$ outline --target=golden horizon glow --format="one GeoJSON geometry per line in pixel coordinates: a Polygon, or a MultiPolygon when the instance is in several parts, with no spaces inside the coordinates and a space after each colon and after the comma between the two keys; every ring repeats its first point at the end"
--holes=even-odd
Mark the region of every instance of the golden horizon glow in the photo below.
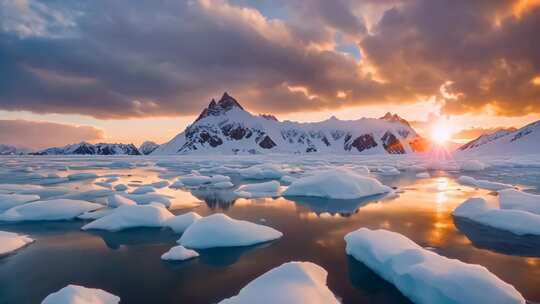
{"type": "Polygon", "coordinates": [[[452,137],[452,133],[451,129],[448,124],[444,120],[440,120],[431,127],[430,136],[431,139],[438,144],[442,145],[449,141],[452,137]]]}

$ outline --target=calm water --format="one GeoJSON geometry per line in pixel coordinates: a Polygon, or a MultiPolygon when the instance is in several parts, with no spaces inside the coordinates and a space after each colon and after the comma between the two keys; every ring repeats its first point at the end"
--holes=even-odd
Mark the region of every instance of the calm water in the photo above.
{"type": "MultiPolygon", "coordinates": [[[[82,232],[83,221],[0,224],[0,230],[20,232],[30,235],[36,242],[12,255],[0,258],[0,303],[39,303],[47,295],[69,284],[76,284],[103,289],[121,297],[123,303],[214,303],[236,294],[244,285],[265,272],[288,261],[312,261],[328,270],[328,286],[345,303],[409,303],[398,291],[360,263],[345,254],[344,235],[360,227],[383,228],[401,233],[423,246],[445,256],[484,266],[505,281],[515,286],[528,300],[540,302],[540,238],[520,237],[462,221],[456,222],[449,213],[469,196],[480,195],[495,201],[494,193],[455,184],[455,176],[442,172],[432,172],[433,177],[429,179],[416,179],[412,173],[390,178],[379,177],[383,183],[397,187],[397,197],[375,197],[368,200],[338,201],[304,199],[235,199],[229,191],[211,191],[199,190],[190,192],[165,188],[158,191],[174,196],[174,213],[180,214],[190,209],[204,215],[221,211],[232,217],[266,224],[284,232],[284,237],[278,241],[250,247],[202,250],[200,258],[184,262],[167,262],[160,260],[160,256],[174,245],[179,236],[166,229],[133,229],[120,232],[82,232]]],[[[135,184],[156,181],[163,177],[164,172],[150,167],[133,169],[94,169],[90,171],[103,175],[112,171],[120,175],[120,182],[135,184]]],[[[536,187],[539,179],[530,177],[539,172],[525,174],[517,169],[508,171],[494,170],[483,172],[481,177],[536,187]]],[[[95,188],[90,181],[66,184],[71,188],[86,189],[95,188]]],[[[6,183],[7,176],[0,176],[0,183],[6,183]]],[[[235,184],[246,182],[235,178],[235,184]]]]}

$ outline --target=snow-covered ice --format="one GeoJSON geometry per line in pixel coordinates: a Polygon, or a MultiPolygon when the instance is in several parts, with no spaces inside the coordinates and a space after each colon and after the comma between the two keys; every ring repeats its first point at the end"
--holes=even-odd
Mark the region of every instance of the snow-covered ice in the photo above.
{"type": "Polygon", "coordinates": [[[118,184],[114,186],[114,188],[113,186],[114,190],[119,191],[124,191],[128,189],[128,187],[124,184],[118,184]]]}
{"type": "Polygon", "coordinates": [[[459,183],[464,185],[481,188],[489,190],[493,190],[495,191],[505,189],[513,188],[515,186],[511,185],[502,183],[476,179],[472,177],[468,176],[460,176],[457,180],[459,183]]]}
{"type": "Polygon", "coordinates": [[[174,232],[179,233],[183,233],[187,228],[189,226],[202,217],[198,214],[194,212],[189,212],[184,214],[183,214],[172,217],[168,219],[164,222],[164,226],[171,228],[174,232]]]}
{"type": "Polygon", "coordinates": [[[380,175],[386,176],[390,176],[399,175],[400,173],[400,171],[394,167],[390,166],[382,166],[378,168],[377,169],[377,173],[380,175]]]}
{"type": "Polygon", "coordinates": [[[501,209],[510,209],[521,210],[533,213],[540,215],[540,195],[536,195],[528,193],[513,189],[506,189],[498,192],[499,204],[501,209]]]}
{"type": "Polygon", "coordinates": [[[102,205],[81,200],[63,199],[54,199],[52,200],[36,201],[17,206],[7,210],[3,213],[0,214],[0,221],[38,221],[61,220],[68,220],[73,219],[85,212],[96,210],[102,208],[102,205]]]}
{"type": "Polygon", "coordinates": [[[27,236],[11,232],[0,231],[0,256],[6,255],[19,249],[33,242],[34,240],[27,236]]]}
{"type": "Polygon", "coordinates": [[[280,195],[280,183],[277,181],[268,181],[268,182],[248,184],[243,185],[238,188],[235,192],[238,196],[248,198],[272,197],[276,197],[280,195]]]}
{"type": "Polygon", "coordinates": [[[446,258],[432,251],[424,249],[403,235],[386,230],[370,230],[365,227],[345,235],[346,247],[346,252],[369,267],[379,275],[396,286],[403,294],[416,303],[428,304],[437,303],[461,303],[465,304],[476,303],[525,303],[525,299],[513,286],[503,281],[483,267],[479,265],[465,263],[458,260],[446,258]]]}
{"type": "Polygon", "coordinates": [[[139,227],[163,227],[166,221],[174,216],[171,212],[166,209],[162,204],[151,204],[149,205],[125,205],[117,208],[109,214],[83,226],[82,229],[85,230],[97,229],[102,230],[117,231],[130,228],[139,227]]]}
{"type": "Polygon", "coordinates": [[[233,219],[222,213],[218,213],[202,218],[196,221],[186,229],[178,242],[182,245],[188,248],[200,249],[218,247],[248,246],[281,238],[283,234],[275,229],[270,227],[253,223],[246,221],[233,219]]]}
{"type": "Polygon", "coordinates": [[[184,185],[190,187],[194,187],[212,183],[212,178],[207,176],[197,175],[186,175],[188,176],[183,176],[178,178],[179,183],[180,182],[184,185]]]}
{"type": "Polygon", "coordinates": [[[391,192],[392,189],[382,184],[374,178],[358,174],[350,170],[344,169],[334,169],[315,173],[313,175],[301,178],[293,182],[283,193],[284,196],[307,196],[328,198],[337,199],[353,199],[391,192]]]}
{"type": "Polygon", "coordinates": [[[470,198],[457,207],[453,212],[453,216],[466,218],[472,221],[495,228],[508,231],[518,235],[540,235],[540,215],[521,210],[501,209],[490,206],[486,200],[482,198],[470,198]]]}
{"type": "Polygon", "coordinates": [[[460,164],[460,170],[465,171],[480,171],[485,169],[486,167],[487,166],[483,163],[477,160],[467,160],[460,164]]]}
{"type": "Polygon", "coordinates": [[[90,288],[85,287],[76,285],[68,285],[58,291],[48,295],[42,302],[41,304],[118,304],[120,301],[120,297],[117,296],[100,289],[90,288]]]}
{"type": "Polygon", "coordinates": [[[254,303],[263,304],[296,304],[300,303],[321,304],[339,304],[340,302],[327,286],[327,273],[325,269],[311,262],[288,262],[265,273],[249,283],[235,296],[221,301],[220,304],[250,304],[254,303]]]}
{"type": "Polygon", "coordinates": [[[124,196],[116,194],[107,197],[107,206],[114,208],[119,207],[125,205],[136,205],[136,202],[124,196]]]}
{"type": "Polygon", "coordinates": [[[98,175],[94,173],[75,173],[67,176],[68,179],[72,181],[88,179],[94,179],[98,178],[98,175]]]}
{"type": "Polygon", "coordinates": [[[148,193],[155,192],[155,188],[154,187],[149,185],[144,185],[146,186],[142,186],[138,187],[131,192],[131,194],[144,194],[148,193]]]}
{"type": "Polygon", "coordinates": [[[280,179],[286,172],[276,165],[268,164],[258,164],[260,165],[255,165],[248,168],[238,170],[238,172],[243,178],[250,179],[280,179]]]}
{"type": "Polygon", "coordinates": [[[178,245],[173,247],[168,251],[161,256],[162,261],[163,260],[168,260],[181,261],[191,259],[199,256],[199,255],[196,251],[189,249],[186,248],[181,245],[178,245]]]}
{"type": "Polygon", "coordinates": [[[0,194],[0,211],[5,210],[10,208],[30,202],[39,200],[41,198],[37,195],[33,195],[11,194],[0,194]]]}

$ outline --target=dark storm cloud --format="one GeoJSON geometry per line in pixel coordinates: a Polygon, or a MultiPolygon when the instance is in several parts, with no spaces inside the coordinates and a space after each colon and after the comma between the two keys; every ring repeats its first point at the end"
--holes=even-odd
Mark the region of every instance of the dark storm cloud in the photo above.
{"type": "Polygon", "coordinates": [[[195,114],[212,98],[227,90],[253,111],[278,112],[331,109],[342,106],[394,102],[411,102],[423,97],[437,95],[441,99],[440,88],[445,82],[448,93],[460,93],[457,100],[449,101],[445,109],[450,112],[472,111],[490,102],[502,113],[513,114],[538,110],[538,88],[529,80],[540,71],[538,41],[531,38],[539,28],[538,10],[528,10],[518,18],[505,14],[511,7],[508,1],[324,1],[320,0],[276,2],[288,12],[272,12],[278,17],[284,15],[285,20],[265,18],[249,1],[234,1],[235,5],[222,1],[58,1],[32,2],[28,5],[15,5],[15,1],[1,1],[0,18],[0,110],[27,110],[39,113],[76,113],[102,118],[119,118],[195,114]],[[334,50],[337,34],[343,34],[348,41],[358,42],[362,52],[360,63],[352,57],[334,50]],[[385,5],[386,13],[368,32],[362,11],[366,5],[385,5]],[[498,27],[493,26],[494,16],[503,16],[498,27]],[[522,106],[507,107],[510,100],[522,106]]]}
{"type": "Polygon", "coordinates": [[[21,120],[0,120],[0,143],[9,144],[19,146],[28,146],[30,142],[32,146],[29,148],[43,148],[53,146],[61,146],[75,142],[100,140],[104,138],[104,134],[102,130],[89,126],[78,126],[46,122],[41,122],[21,120]]]}

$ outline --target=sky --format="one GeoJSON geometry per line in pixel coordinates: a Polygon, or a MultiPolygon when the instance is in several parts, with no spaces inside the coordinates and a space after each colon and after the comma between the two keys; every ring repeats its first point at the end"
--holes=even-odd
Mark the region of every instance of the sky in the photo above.
{"type": "Polygon", "coordinates": [[[422,134],[428,135],[431,127],[441,120],[451,132],[455,141],[464,142],[482,134],[502,128],[521,127],[540,118],[540,0],[257,0],[166,0],[154,1],[0,0],[0,143],[19,145],[37,149],[82,141],[140,143],[148,139],[162,144],[184,129],[213,98],[217,98],[227,91],[252,113],[270,113],[282,120],[317,121],[335,116],[341,119],[357,119],[361,117],[378,117],[389,111],[404,117],[422,134]]]}

